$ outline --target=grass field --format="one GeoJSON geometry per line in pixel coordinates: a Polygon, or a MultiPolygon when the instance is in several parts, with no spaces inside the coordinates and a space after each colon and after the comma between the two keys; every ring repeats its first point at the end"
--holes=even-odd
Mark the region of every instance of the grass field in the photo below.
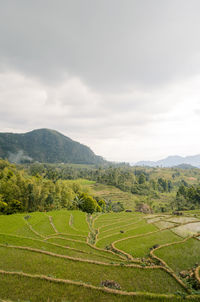
{"type": "Polygon", "coordinates": [[[102,184],[91,182],[91,183],[89,186],[92,195],[97,196],[99,197],[107,200],[111,200],[113,202],[120,201],[124,204],[125,208],[133,209],[135,208],[135,204],[139,199],[139,197],[128,192],[125,192],[119,189],[114,186],[102,184]]]}
{"type": "Polygon", "coordinates": [[[186,217],[181,219],[168,215],[148,215],[132,212],[111,213],[90,215],[79,211],[60,210],[44,213],[38,212],[26,214],[17,214],[5,216],[0,215],[0,301],[41,301],[95,301],[159,301],[182,301],[183,297],[187,297],[188,301],[200,301],[199,291],[192,290],[180,276],[180,271],[190,269],[200,262],[200,240],[195,238],[200,236],[198,228],[193,228],[193,237],[176,233],[176,229],[191,230],[191,226],[200,221],[197,214],[193,222],[193,212],[188,212],[186,217]],[[109,280],[113,282],[113,288],[101,285],[104,280],[109,280]],[[96,234],[96,238],[93,238],[93,245],[90,241],[91,234],[96,234]],[[115,288],[117,283],[120,288],[115,288]]]}

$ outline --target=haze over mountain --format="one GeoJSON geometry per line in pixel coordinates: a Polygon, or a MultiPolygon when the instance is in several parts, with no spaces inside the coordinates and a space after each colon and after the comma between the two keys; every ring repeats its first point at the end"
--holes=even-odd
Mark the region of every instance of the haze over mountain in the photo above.
{"type": "Polygon", "coordinates": [[[12,162],[18,163],[25,162],[36,161],[40,162],[57,163],[61,163],[92,164],[101,164],[106,162],[102,157],[95,155],[93,151],[88,147],[73,140],[54,130],[46,129],[33,130],[33,131],[21,134],[7,133],[0,133],[0,158],[8,158],[12,162]]]}
{"type": "Polygon", "coordinates": [[[198,154],[198,155],[182,157],[183,156],[174,155],[176,156],[168,156],[168,157],[161,160],[155,161],[140,161],[134,164],[134,165],[138,166],[142,166],[157,167],[155,166],[164,167],[171,167],[183,165],[191,165],[191,166],[200,168],[200,154],[198,154]]]}

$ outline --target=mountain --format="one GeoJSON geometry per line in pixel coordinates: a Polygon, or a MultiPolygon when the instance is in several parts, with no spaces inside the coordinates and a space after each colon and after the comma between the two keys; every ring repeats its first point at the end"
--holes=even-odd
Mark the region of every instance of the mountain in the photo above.
{"type": "Polygon", "coordinates": [[[88,147],[73,140],[54,130],[46,129],[39,129],[26,133],[22,134],[6,133],[0,133],[0,157],[5,159],[6,158],[13,162],[18,163],[34,161],[50,163],[65,163],[88,164],[101,164],[106,162],[102,157],[95,155],[93,151],[88,147]]]}
{"type": "Polygon", "coordinates": [[[200,168],[200,153],[199,155],[189,156],[183,157],[175,155],[176,156],[168,156],[167,158],[157,161],[140,161],[134,164],[136,166],[141,166],[158,167],[156,166],[163,167],[173,167],[183,165],[190,165],[194,167],[200,168]]]}
{"type": "Polygon", "coordinates": [[[179,164],[181,165],[173,166],[176,168],[186,170],[191,169],[195,169],[198,167],[195,167],[189,164],[179,164]]]}

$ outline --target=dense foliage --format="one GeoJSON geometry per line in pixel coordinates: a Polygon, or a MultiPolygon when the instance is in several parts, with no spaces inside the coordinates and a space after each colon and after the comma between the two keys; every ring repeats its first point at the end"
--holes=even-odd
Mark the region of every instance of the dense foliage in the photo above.
{"type": "Polygon", "coordinates": [[[196,208],[200,208],[200,185],[196,186],[188,186],[187,184],[185,185],[184,183],[179,187],[176,198],[177,209],[180,210],[187,210],[189,206],[190,210],[194,210],[196,208]]]}
{"type": "Polygon", "coordinates": [[[120,211],[124,210],[123,205],[119,203],[114,204],[109,201],[105,201],[97,197],[93,198],[87,191],[88,191],[87,187],[82,187],[78,181],[71,182],[66,180],[59,179],[55,180],[54,177],[45,178],[42,174],[37,173],[36,175],[29,175],[23,169],[19,169],[14,165],[4,160],[0,160],[0,213],[9,214],[26,211],[30,212],[37,211],[46,211],[63,208],[72,209],[78,209],[89,213],[105,211],[120,211]]]}
{"type": "Polygon", "coordinates": [[[66,184],[66,181],[62,180],[59,180],[55,182],[49,179],[45,179],[40,175],[34,176],[30,176],[22,170],[18,170],[14,165],[12,165],[5,161],[1,160],[0,163],[0,212],[8,214],[25,211],[34,211],[38,210],[42,211],[61,208],[64,207],[70,209],[77,206],[73,202],[76,197],[81,191],[81,187],[77,184],[66,184]]]}
{"type": "Polygon", "coordinates": [[[191,185],[195,188],[197,188],[200,181],[200,170],[196,168],[192,169],[168,168],[154,168],[132,167],[125,165],[99,166],[101,167],[84,165],[62,165],[40,164],[35,163],[31,165],[25,166],[29,174],[34,175],[40,174],[45,178],[56,181],[60,179],[75,179],[82,178],[95,181],[104,184],[114,186],[125,192],[129,192],[138,197],[138,203],[145,202],[156,212],[164,212],[174,210],[199,208],[200,206],[197,200],[197,195],[193,194],[192,199],[191,196],[187,198],[185,196],[179,197],[176,196],[180,186],[186,187],[191,185]]]}
{"type": "Polygon", "coordinates": [[[0,212],[9,214],[14,212],[27,211],[47,211],[53,209],[65,208],[70,209],[79,209],[91,213],[101,211],[124,211],[124,205],[116,199],[112,203],[109,198],[101,198],[89,192],[89,186],[81,186],[77,179],[82,178],[95,181],[95,182],[113,186],[136,197],[135,206],[137,209],[142,204],[148,205],[150,210],[154,212],[163,212],[175,210],[186,210],[195,209],[200,207],[200,173],[199,169],[165,169],[130,167],[125,165],[108,167],[104,166],[98,167],[87,165],[47,164],[42,164],[36,163],[16,166],[11,164],[6,161],[0,160],[0,212]]]}
{"type": "Polygon", "coordinates": [[[60,180],[54,183],[52,180],[44,179],[41,175],[33,176],[28,176],[23,170],[19,170],[14,166],[5,161],[0,161],[0,207],[1,211],[8,214],[20,211],[34,211],[39,210],[41,211],[63,207],[69,208],[72,200],[76,197],[76,188],[72,186],[66,186],[64,181],[60,180]]]}

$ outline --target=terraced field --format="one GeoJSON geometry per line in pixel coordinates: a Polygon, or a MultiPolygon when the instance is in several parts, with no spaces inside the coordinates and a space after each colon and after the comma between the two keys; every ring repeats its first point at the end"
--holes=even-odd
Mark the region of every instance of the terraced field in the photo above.
{"type": "Polygon", "coordinates": [[[146,215],[139,213],[129,212],[98,214],[92,216],[79,211],[60,210],[46,213],[17,214],[8,216],[0,215],[0,301],[42,301],[100,301],[181,301],[186,298],[190,301],[200,301],[200,267],[200,233],[199,229],[200,219],[199,213],[189,213],[183,217],[175,217],[168,215],[146,215]],[[192,276],[188,279],[183,276],[183,271],[189,272],[193,270],[192,276]]]}

